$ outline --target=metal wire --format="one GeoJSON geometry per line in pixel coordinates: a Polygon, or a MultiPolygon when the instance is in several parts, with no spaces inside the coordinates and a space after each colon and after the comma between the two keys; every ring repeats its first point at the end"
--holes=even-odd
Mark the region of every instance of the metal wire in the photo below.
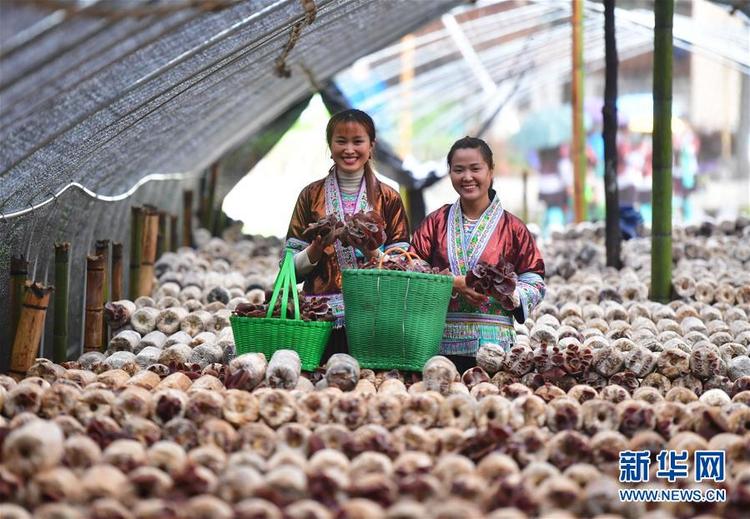
{"type": "Polygon", "coordinates": [[[102,0],[92,5],[91,0],[11,0],[19,3],[30,4],[47,9],[62,10],[88,16],[115,19],[127,17],[141,17],[157,15],[165,15],[184,10],[193,9],[204,11],[218,11],[228,8],[242,0],[113,0],[102,0]]]}
{"type": "Polygon", "coordinates": [[[29,207],[24,209],[5,214],[0,211],[0,219],[6,222],[12,218],[16,218],[35,211],[58,199],[64,193],[70,189],[77,188],[85,194],[94,199],[107,202],[115,202],[123,200],[131,196],[143,185],[152,181],[165,181],[182,180],[191,178],[196,174],[192,173],[174,173],[172,174],[154,174],[148,175],[142,178],[129,189],[123,193],[115,195],[105,195],[99,194],[76,182],[69,183],[56,193],[50,193],[48,198],[37,204],[32,204],[29,200],[29,207]]]}

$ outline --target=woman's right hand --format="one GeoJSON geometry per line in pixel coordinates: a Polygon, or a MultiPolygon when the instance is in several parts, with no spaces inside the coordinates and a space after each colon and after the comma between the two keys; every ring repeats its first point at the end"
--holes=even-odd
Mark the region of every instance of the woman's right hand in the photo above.
{"type": "Polygon", "coordinates": [[[487,301],[487,297],[479,293],[466,285],[466,276],[455,276],[453,282],[453,291],[461,295],[466,299],[468,303],[474,306],[479,306],[487,301]]]}
{"type": "Polygon", "coordinates": [[[317,235],[314,239],[312,243],[308,246],[306,250],[308,258],[311,264],[315,264],[319,262],[322,256],[325,246],[321,235],[317,235]]]}

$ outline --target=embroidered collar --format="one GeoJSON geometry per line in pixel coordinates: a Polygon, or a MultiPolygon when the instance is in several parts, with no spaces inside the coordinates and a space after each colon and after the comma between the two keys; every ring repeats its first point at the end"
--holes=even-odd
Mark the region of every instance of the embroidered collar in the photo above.
{"type": "Polygon", "coordinates": [[[488,207],[479,218],[471,233],[467,236],[464,230],[464,218],[459,198],[450,208],[448,218],[448,254],[451,270],[454,275],[464,275],[476,265],[498,223],[504,212],[499,197],[495,196],[488,207]]]}
{"type": "MultiPolygon", "coordinates": [[[[345,217],[344,205],[342,199],[342,195],[336,174],[335,167],[332,167],[324,182],[325,200],[326,215],[336,215],[339,220],[343,221],[345,217]]],[[[357,268],[357,263],[355,251],[353,247],[345,247],[337,240],[334,244],[340,269],[353,268],[357,268]]],[[[363,175],[357,197],[354,212],[365,211],[370,211],[370,205],[367,198],[366,179],[363,175]]]]}

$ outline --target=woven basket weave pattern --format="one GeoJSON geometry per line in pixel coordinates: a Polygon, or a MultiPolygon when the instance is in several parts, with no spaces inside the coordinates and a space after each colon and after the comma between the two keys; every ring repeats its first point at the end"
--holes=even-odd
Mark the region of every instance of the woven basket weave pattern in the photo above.
{"type": "Polygon", "coordinates": [[[453,282],[451,276],[399,271],[345,269],[343,273],[343,288],[346,330],[350,352],[359,362],[362,367],[373,369],[396,369],[420,371],[427,359],[438,353],[453,282]]]}
{"type": "Polygon", "coordinates": [[[231,316],[230,321],[238,354],[262,352],[269,360],[274,352],[280,349],[293,349],[299,354],[303,371],[312,371],[317,368],[332,331],[333,322],[306,322],[299,318],[299,306],[294,268],[293,251],[287,250],[279,273],[274,284],[274,292],[266,318],[256,318],[237,316],[231,316]],[[281,309],[287,309],[289,297],[293,298],[295,311],[293,318],[279,317],[271,317],[271,309],[280,295],[281,309]]]}
{"type": "Polygon", "coordinates": [[[254,352],[262,352],[268,360],[277,349],[293,349],[299,354],[303,370],[312,371],[317,368],[332,330],[332,322],[306,322],[301,320],[270,318],[256,318],[234,316],[230,318],[238,354],[254,352]]]}

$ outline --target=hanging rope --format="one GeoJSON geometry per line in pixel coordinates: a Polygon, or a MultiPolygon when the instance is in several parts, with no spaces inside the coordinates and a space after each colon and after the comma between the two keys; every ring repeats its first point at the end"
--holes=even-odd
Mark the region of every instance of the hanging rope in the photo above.
{"type": "Polygon", "coordinates": [[[279,77],[287,78],[291,76],[291,71],[287,65],[286,61],[290,53],[296,45],[301,36],[302,30],[305,26],[309,26],[315,20],[317,13],[317,7],[314,0],[300,0],[303,7],[306,13],[305,19],[297,22],[291,27],[289,38],[280,56],[276,59],[275,66],[275,74],[279,77]]]}

